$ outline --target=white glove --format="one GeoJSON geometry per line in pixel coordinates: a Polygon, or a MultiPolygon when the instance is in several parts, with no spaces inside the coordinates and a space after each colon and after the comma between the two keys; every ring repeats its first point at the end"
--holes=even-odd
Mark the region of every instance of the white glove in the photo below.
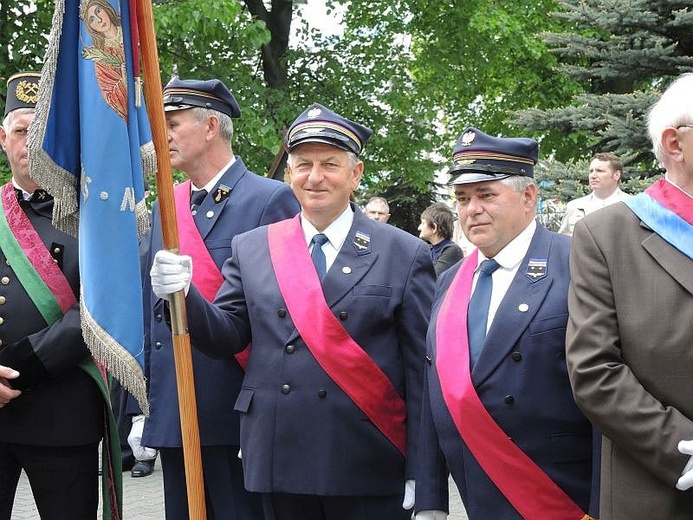
{"type": "Polygon", "coordinates": [[[415,502],[415,480],[411,479],[405,481],[404,496],[402,505],[403,509],[408,510],[414,506],[415,502]]]}
{"type": "Polygon", "coordinates": [[[685,440],[679,442],[678,447],[679,452],[691,456],[683,470],[681,475],[676,484],[676,488],[682,491],[687,490],[693,486],[693,440],[685,440]]]}
{"type": "Polygon", "coordinates": [[[186,296],[189,289],[192,277],[192,261],[191,257],[184,255],[179,255],[165,250],[161,250],[156,253],[150,272],[152,289],[154,293],[158,298],[167,299],[171,294],[185,289],[186,296]]]}
{"type": "Polygon", "coordinates": [[[422,511],[418,513],[414,516],[414,520],[447,520],[448,515],[445,512],[437,510],[425,510],[427,511],[422,511]]]}
{"type": "Polygon", "coordinates": [[[141,445],[142,436],[145,422],[145,415],[138,415],[132,417],[132,427],[127,439],[136,460],[141,461],[151,460],[155,458],[158,450],[146,447],[141,445]]]}

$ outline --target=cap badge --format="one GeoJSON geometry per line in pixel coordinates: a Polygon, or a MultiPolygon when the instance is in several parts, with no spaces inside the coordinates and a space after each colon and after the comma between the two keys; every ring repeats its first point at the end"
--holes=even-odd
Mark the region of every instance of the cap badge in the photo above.
{"type": "Polygon", "coordinates": [[[461,142],[462,146],[471,146],[476,137],[476,133],[472,131],[468,131],[463,134],[461,138],[461,142]]]}
{"type": "Polygon", "coordinates": [[[21,80],[17,85],[16,90],[16,96],[21,102],[35,104],[38,98],[38,84],[33,82],[29,82],[25,80],[21,80]]]}
{"type": "Polygon", "coordinates": [[[219,185],[213,196],[214,203],[219,203],[228,197],[230,193],[231,188],[227,186],[222,184],[223,185],[219,185]]]}
{"type": "Polygon", "coordinates": [[[535,280],[546,276],[547,272],[547,259],[530,259],[528,265],[526,275],[531,278],[535,280]]]}
{"type": "Polygon", "coordinates": [[[308,118],[313,119],[318,117],[322,113],[321,109],[317,108],[312,108],[312,109],[308,111],[307,116],[308,118]]]}
{"type": "Polygon", "coordinates": [[[367,250],[370,244],[370,240],[371,240],[369,235],[361,231],[357,231],[355,235],[354,241],[354,245],[358,250],[363,251],[367,250]]]}

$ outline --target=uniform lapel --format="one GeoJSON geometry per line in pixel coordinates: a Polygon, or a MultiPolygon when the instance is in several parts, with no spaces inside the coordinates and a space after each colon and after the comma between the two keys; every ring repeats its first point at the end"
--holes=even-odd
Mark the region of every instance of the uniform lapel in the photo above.
{"type": "Polygon", "coordinates": [[[475,386],[482,384],[505,358],[528,327],[545,298],[553,282],[549,261],[550,235],[545,228],[538,226],[527,253],[497,311],[493,322],[486,337],[482,350],[472,372],[472,378],[475,386]],[[538,273],[530,267],[530,259],[538,259],[547,260],[546,268],[538,273]]]}
{"type": "Polygon", "coordinates": [[[373,222],[362,214],[356,208],[353,223],[345,241],[338,255],[323,281],[323,290],[328,304],[331,308],[342,299],[370,270],[378,257],[378,253],[373,251],[372,234],[373,222]]]}
{"type": "Polygon", "coordinates": [[[240,158],[236,156],[236,160],[224,174],[211,192],[197,209],[198,215],[196,219],[198,230],[203,239],[205,239],[216,223],[227,205],[232,203],[231,201],[235,186],[247,170],[244,164],[240,158]],[[221,187],[222,191],[218,202],[214,199],[221,187]]]}
{"type": "MultiPolygon", "coordinates": [[[[686,256],[653,231],[651,235],[642,241],[642,246],[666,272],[690,293],[693,294],[693,271],[690,267],[690,262],[681,262],[681,257],[686,256]]],[[[641,227],[652,231],[651,228],[641,221],[641,227]]]]}
{"type": "MultiPolygon", "coordinates": [[[[345,241],[341,248],[335,261],[328,271],[323,281],[323,291],[328,306],[332,308],[349,293],[349,291],[371,270],[379,254],[372,250],[372,232],[373,222],[367,218],[356,208],[353,223],[345,241]]],[[[294,328],[286,342],[295,341],[298,337],[298,331],[294,328]]]]}

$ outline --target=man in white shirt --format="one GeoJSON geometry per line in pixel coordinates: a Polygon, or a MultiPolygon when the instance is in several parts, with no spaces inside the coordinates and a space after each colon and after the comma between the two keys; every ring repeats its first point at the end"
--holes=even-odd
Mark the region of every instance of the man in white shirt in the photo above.
{"type": "Polygon", "coordinates": [[[567,205],[566,212],[558,232],[572,236],[575,224],[586,215],[611,204],[624,200],[631,197],[618,187],[623,168],[621,160],[612,153],[598,153],[591,160],[589,167],[589,183],[592,193],[586,196],[570,201],[567,205]]]}

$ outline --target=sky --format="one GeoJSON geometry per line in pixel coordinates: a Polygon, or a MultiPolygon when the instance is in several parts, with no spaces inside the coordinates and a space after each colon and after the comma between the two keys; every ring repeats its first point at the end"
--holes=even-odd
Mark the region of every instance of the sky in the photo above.
{"type": "Polygon", "coordinates": [[[340,34],[342,30],[340,26],[340,15],[335,11],[328,15],[324,0],[307,0],[306,4],[298,6],[302,12],[301,16],[307,19],[311,27],[320,30],[323,34],[328,35],[340,34]]]}

